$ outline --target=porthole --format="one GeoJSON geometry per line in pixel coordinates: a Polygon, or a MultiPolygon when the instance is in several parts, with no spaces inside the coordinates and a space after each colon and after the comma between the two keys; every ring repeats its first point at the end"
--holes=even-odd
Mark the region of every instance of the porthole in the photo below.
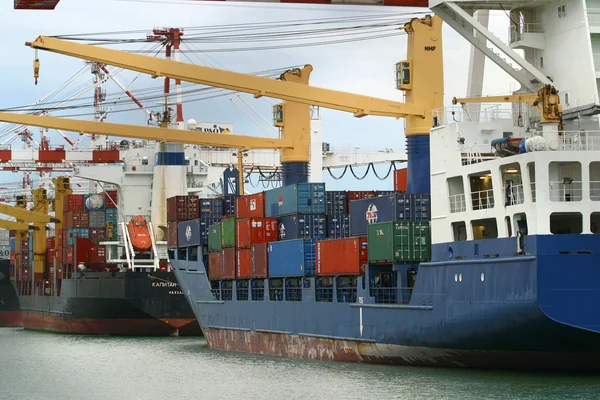
{"type": "Polygon", "coordinates": [[[454,276],[455,282],[458,282],[458,274],[455,274],[455,278],[454,276]]]}
{"type": "Polygon", "coordinates": [[[459,282],[463,282],[462,281],[463,277],[462,279],[462,274],[459,274],[459,282]]]}
{"type": "Polygon", "coordinates": [[[485,280],[485,276],[483,272],[481,274],[481,281],[483,282],[485,280]]]}

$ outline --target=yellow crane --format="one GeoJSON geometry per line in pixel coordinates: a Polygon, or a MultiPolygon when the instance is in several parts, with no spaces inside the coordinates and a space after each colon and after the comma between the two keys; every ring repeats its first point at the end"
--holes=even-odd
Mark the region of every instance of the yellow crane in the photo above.
{"type": "MultiPolygon", "coordinates": [[[[77,43],[41,35],[33,42],[25,43],[30,47],[149,74],[155,77],[160,76],[252,94],[256,97],[266,96],[287,101],[286,107],[293,103],[323,107],[352,113],[357,117],[372,115],[399,118],[406,118],[406,132],[409,157],[409,190],[416,192],[429,192],[429,179],[417,179],[417,174],[429,177],[429,131],[432,125],[432,110],[443,107],[443,66],[441,30],[442,20],[435,15],[419,19],[415,18],[403,27],[408,36],[408,59],[396,64],[396,75],[397,89],[405,92],[406,103],[309,86],[302,82],[302,74],[298,79],[276,80],[162,59],[77,43]]],[[[18,114],[0,113],[0,121],[85,133],[106,135],[246,149],[266,148],[271,149],[281,149],[281,156],[284,184],[306,181],[310,156],[310,135],[301,130],[295,130],[293,121],[286,120],[286,129],[281,139],[270,139],[239,135],[222,135],[158,128],[18,114]]],[[[286,118],[296,112],[288,112],[286,118]]]]}
{"type": "Polygon", "coordinates": [[[36,226],[14,221],[10,221],[2,219],[0,219],[0,229],[10,230],[21,231],[37,230],[40,229],[36,226]]]}
{"type": "Polygon", "coordinates": [[[452,104],[483,103],[527,103],[535,107],[538,111],[540,115],[540,122],[543,124],[557,124],[562,125],[562,107],[558,90],[553,86],[549,85],[545,85],[536,93],[516,94],[510,95],[467,98],[453,98],[452,104]]]}

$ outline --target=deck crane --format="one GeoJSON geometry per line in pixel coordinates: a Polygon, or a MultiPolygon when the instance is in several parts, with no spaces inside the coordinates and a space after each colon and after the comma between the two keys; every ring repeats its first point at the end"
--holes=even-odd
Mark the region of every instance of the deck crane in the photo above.
{"type": "MultiPolygon", "coordinates": [[[[396,88],[405,92],[406,102],[399,102],[309,86],[301,83],[288,81],[277,81],[255,76],[145,56],[42,36],[26,44],[30,47],[149,74],[155,77],[162,76],[189,82],[228,89],[252,94],[256,97],[270,97],[308,105],[313,105],[352,113],[357,117],[372,115],[407,119],[406,128],[408,163],[408,192],[430,193],[429,172],[429,132],[432,126],[432,111],[443,107],[443,91],[442,20],[436,16],[428,16],[424,18],[414,18],[403,26],[408,36],[407,59],[396,64],[396,88]]],[[[165,128],[157,128],[8,113],[1,112],[0,121],[79,132],[166,141],[183,142],[234,148],[257,148],[280,149],[284,184],[307,181],[310,156],[310,135],[301,136],[296,132],[287,130],[281,139],[269,139],[237,135],[217,135],[205,133],[193,133],[165,128]]]]}
{"type": "Polygon", "coordinates": [[[21,231],[36,230],[40,230],[37,226],[19,222],[0,219],[0,229],[10,230],[21,231]]]}

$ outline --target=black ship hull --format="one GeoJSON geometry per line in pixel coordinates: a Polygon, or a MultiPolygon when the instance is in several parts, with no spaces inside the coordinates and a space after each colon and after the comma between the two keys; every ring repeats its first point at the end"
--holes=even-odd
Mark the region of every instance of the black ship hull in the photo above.
{"type": "Polygon", "coordinates": [[[202,335],[197,321],[173,274],[168,272],[100,272],[83,272],[70,279],[64,279],[56,284],[56,291],[44,282],[36,282],[31,290],[32,282],[16,282],[22,314],[24,328],[29,329],[56,332],[99,335],[168,336],[202,335]]]}
{"type": "Polygon", "coordinates": [[[23,325],[19,304],[19,300],[13,285],[11,284],[9,276],[9,260],[0,260],[0,327],[19,327],[23,325]]]}

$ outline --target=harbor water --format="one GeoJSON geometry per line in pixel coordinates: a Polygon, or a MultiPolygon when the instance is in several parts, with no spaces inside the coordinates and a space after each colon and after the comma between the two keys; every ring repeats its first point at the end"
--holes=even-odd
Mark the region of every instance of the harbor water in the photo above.
{"type": "Polygon", "coordinates": [[[0,327],[0,399],[26,399],[31,400],[68,399],[262,399],[412,399],[600,399],[600,375],[545,374],[471,370],[381,366],[361,364],[325,362],[279,358],[211,350],[202,338],[123,338],[52,334],[0,327]]]}

